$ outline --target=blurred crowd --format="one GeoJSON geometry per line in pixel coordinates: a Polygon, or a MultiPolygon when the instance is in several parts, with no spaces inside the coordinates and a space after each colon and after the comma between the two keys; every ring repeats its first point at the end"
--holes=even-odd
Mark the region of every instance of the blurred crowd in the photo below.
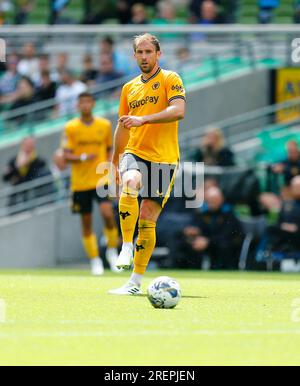
{"type": "MultiPolygon", "coordinates": [[[[237,167],[234,153],[226,144],[222,131],[211,127],[201,140],[199,147],[189,160],[205,163],[205,181],[198,194],[204,194],[204,204],[195,209],[185,209],[185,198],[171,198],[159,222],[157,233],[159,247],[168,247],[169,252],[165,259],[158,259],[159,266],[201,269],[224,270],[238,270],[241,266],[241,255],[246,252],[247,261],[244,268],[259,270],[266,269],[271,258],[273,270],[279,268],[281,261],[289,260],[293,262],[300,260],[300,148],[298,142],[290,141],[286,144],[286,157],[280,162],[270,165],[265,169],[264,180],[260,181],[255,169],[248,168],[246,172],[237,167]],[[278,179],[278,185],[269,184],[270,177],[278,179]],[[249,230],[248,223],[244,218],[251,219],[254,229],[249,230]],[[217,168],[221,173],[214,174],[210,167],[217,168]],[[248,245],[251,232],[253,233],[250,244],[248,245]]],[[[53,176],[56,182],[61,179],[67,166],[59,149],[54,155],[50,165],[39,155],[35,139],[29,137],[22,142],[18,154],[8,161],[2,177],[5,182],[13,186],[17,186],[47,176],[53,176]]],[[[12,207],[28,200],[28,191],[11,194],[8,205],[12,207]]],[[[48,183],[43,189],[33,189],[34,199],[53,192],[58,188],[48,183]]],[[[62,183],[67,184],[65,178],[62,183]]]]}
{"type": "MultiPolygon", "coordinates": [[[[82,24],[101,24],[108,20],[112,20],[121,24],[133,24],[137,25],[150,24],[180,24],[185,22],[200,24],[227,22],[222,17],[224,10],[220,9],[218,0],[122,0],[82,0],[83,14],[82,24]],[[184,12],[176,12],[180,8],[184,12]]],[[[14,2],[11,0],[0,0],[0,24],[4,24],[8,23],[8,17],[12,12],[14,16],[13,24],[25,24],[30,22],[30,14],[33,10],[36,4],[35,0],[18,0],[14,2]]],[[[66,14],[71,4],[71,0],[50,0],[48,24],[73,24],[77,21],[66,14]]]]}
{"type": "Polygon", "coordinates": [[[267,269],[271,261],[273,269],[279,269],[282,262],[291,261],[290,268],[299,271],[300,246],[300,147],[297,141],[289,141],[286,145],[286,157],[279,162],[264,167],[264,173],[259,176],[257,167],[244,169],[237,166],[234,153],[226,144],[222,131],[218,128],[210,128],[202,138],[198,148],[190,156],[190,161],[205,162],[204,205],[194,210],[186,210],[183,203],[174,198],[163,217],[159,227],[162,233],[167,229],[167,234],[161,241],[161,245],[169,245],[171,257],[175,256],[176,266],[184,268],[224,269],[233,270],[241,268],[241,256],[247,257],[243,268],[261,270],[267,269]]]}
{"type": "MultiPolygon", "coordinates": [[[[78,20],[68,14],[68,10],[74,6],[70,0],[49,0],[48,24],[72,24],[80,22],[83,24],[100,24],[112,20],[121,24],[133,24],[137,25],[152,24],[179,24],[183,23],[204,24],[230,23],[235,22],[235,15],[239,5],[239,1],[235,0],[125,0],[83,0],[81,6],[82,20],[78,20]]],[[[18,24],[23,24],[30,23],[30,16],[37,4],[36,0],[0,0],[0,25],[9,23],[18,24]]],[[[258,6],[257,17],[257,22],[265,24],[271,23],[277,8],[281,5],[279,0],[259,0],[250,5],[258,6]]],[[[294,9],[294,19],[298,24],[300,17],[300,3],[295,0],[294,9]]]]}
{"type": "MultiPolygon", "coordinates": [[[[134,74],[134,70],[130,68],[125,57],[114,49],[114,41],[109,37],[105,37],[99,44],[99,53],[97,61],[89,54],[82,57],[81,72],[77,73],[71,69],[70,57],[65,53],[60,53],[56,55],[38,54],[34,43],[26,43],[19,54],[15,53],[8,55],[7,61],[0,72],[0,111],[10,111],[26,107],[34,103],[54,100],[55,109],[51,106],[46,107],[40,112],[35,112],[33,120],[45,119],[50,110],[54,116],[72,115],[75,111],[77,97],[88,88],[100,91],[96,94],[98,97],[105,96],[105,92],[100,89],[110,82],[121,82],[121,78],[134,74]]],[[[25,118],[30,118],[25,111],[23,115],[17,114],[17,119],[20,123],[25,118]]],[[[114,87],[110,92],[110,96],[119,96],[114,87]]]]}
{"type": "MultiPolygon", "coordinates": [[[[62,52],[50,54],[43,53],[43,48],[39,47],[34,43],[30,42],[23,45],[19,52],[12,52],[7,55],[7,60],[0,68],[0,113],[5,112],[2,117],[5,121],[5,128],[10,122],[15,129],[17,124],[42,122],[47,119],[72,116],[76,113],[76,101],[78,96],[87,89],[95,95],[96,99],[109,99],[118,100],[122,86],[126,80],[140,74],[132,54],[125,53],[117,47],[114,41],[109,35],[99,41],[97,52],[79,55],[79,63],[74,63],[68,53],[62,52]],[[34,106],[34,113],[31,105],[39,102],[39,107],[34,106]]],[[[174,69],[183,76],[194,66],[191,52],[188,47],[178,47],[172,59],[174,69]]],[[[164,58],[160,61],[162,66],[166,64],[164,58]]]]}

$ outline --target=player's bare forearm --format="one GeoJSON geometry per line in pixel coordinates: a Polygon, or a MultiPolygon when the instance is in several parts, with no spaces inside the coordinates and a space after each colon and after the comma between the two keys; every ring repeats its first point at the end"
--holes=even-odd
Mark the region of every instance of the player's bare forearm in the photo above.
{"type": "Polygon", "coordinates": [[[169,107],[162,111],[154,114],[140,117],[134,116],[124,116],[120,118],[120,120],[126,128],[130,129],[132,127],[140,127],[146,124],[154,124],[169,123],[178,121],[184,119],[185,115],[186,108],[186,104],[185,100],[181,99],[176,99],[170,103],[169,107]]]}
{"type": "Polygon", "coordinates": [[[75,155],[70,151],[68,150],[64,150],[64,157],[65,161],[67,161],[69,163],[73,163],[80,162],[80,157],[75,155]]]}
{"type": "Polygon", "coordinates": [[[145,116],[144,119],[147,123],[155,124],[164,123],[169,123],[178,121],[184,119],[186,110],[186,101],[183,99],[175,99],[169,104],[171,105],[161,112],[151,115],[145,116]]]}
{"type": "Polygon", "coordinates": [[[118,165],[120,156],[123,154],[128,143],[130,134],[129,130],[125,128],[123,124],[119,122],[115,132],[114,139],[114,146],[112,158],[112,161],[114,165],[118,165]]]}
{"type": "Polygon", "coordinates": [[[73,154],[72,151],[64,149],[64,157],[66,162],[71,163],[75,163],[84,162],[88,161],[93,160],[97,157],[96,156],[95,154],[88,154],[84,153],[78,156],[73,154]]]}
{"type": "Polygon", "coordinates": [[[107,151],[107,159],[110,163],[112,161],[113,153],[113,149],[111,148],[110,147],[107,151]]]}

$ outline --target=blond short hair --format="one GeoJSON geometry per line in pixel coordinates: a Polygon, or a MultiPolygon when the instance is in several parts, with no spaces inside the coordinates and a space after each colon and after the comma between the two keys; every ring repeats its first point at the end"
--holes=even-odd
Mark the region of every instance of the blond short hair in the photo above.
{"type": "Polygon", "coordinates": [[[160,52],[161,50],[160,42],[159,41],[157,37],[148,33],[145,34],[136,36],[135,35],[133,44],[134,52],[138,51],[137,50],[137,48],[139,44],[145,41],[148,41],[155,46],[157,52],[160,52]]]}

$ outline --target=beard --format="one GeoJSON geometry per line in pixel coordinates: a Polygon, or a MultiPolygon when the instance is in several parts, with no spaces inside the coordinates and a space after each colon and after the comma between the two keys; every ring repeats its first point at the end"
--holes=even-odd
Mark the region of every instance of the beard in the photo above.
{"type": "Polygon", "coordinates": [[[138,66],[140,67],[140,68],[143,73],[148,74],[152,72],[154,68],[154,65],[153,67],[149,65],[146,65],[145,68],[142,64],[138,66]]]}

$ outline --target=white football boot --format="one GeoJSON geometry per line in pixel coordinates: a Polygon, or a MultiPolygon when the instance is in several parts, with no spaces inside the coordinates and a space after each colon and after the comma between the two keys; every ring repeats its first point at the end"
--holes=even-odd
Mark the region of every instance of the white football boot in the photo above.
{"type": "Polygon", "coordinates": [[[92,259],[90,263],[91,265],[91,272],[93,276],[102,276],[104,273],[104,266],[102,260],[99,258],[94,258],[96,259],[92,259]]]}
{"type": "Polygon", "coordinates": [[[108,291],[108,294],[112,295],[129,296],[137,296],[142,294],[140,287],[139,287],[134,283],[130,281],[123,286],[117,289],[108,291]]]}
{"type": "Polygon", "coordinates": [[[123,270],[130,269],[133,263],[134,251],[134,249],[133,244],[128,243],[124,243],[120,254],[116,262],[116,267],[123,270]]]}
{"type": "Polygon", "coordinates": [[[118,257],[118,250],[115,248],[108,248],[106,252],[106,258],[112,272],[119,273],[123,271],[116,267],[116,265],[118,257]]]}

